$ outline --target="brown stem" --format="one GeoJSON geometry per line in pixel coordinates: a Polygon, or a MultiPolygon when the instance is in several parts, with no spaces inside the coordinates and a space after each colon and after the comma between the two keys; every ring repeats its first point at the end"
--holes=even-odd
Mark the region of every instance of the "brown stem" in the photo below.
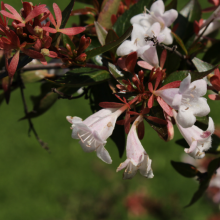
{"type": "Polygon", "coordinates": [[[24,111],[29,123],[29,131],[28,129],[29,136],[31,131],[33,132],[37,140],[44,149],[49,150],[49,149],[46,143],[41,140],[38,135],[31,120],[28,116],[28,110],[24,94],[24,88],[25,88],[21,77],[19,72],[18,74],[20,87],[21,95],[24,108],[24,111]]]}
{"type": "Polygon", "coordinates": [[[177,45],[172,46],[174,47],[169,47],[161,43],[159,43],[156,36],[151,37],[147,36],[149,37],[145,37],[146,42],[147,41],[151,41],[155,44],[152,46],[158,46],[169,51],[174,53],[182,59],[186,61],[188,65],[193,66],[194,66],[191,60],[188,59],[188,57],[182,54],[178,51],[177,50],[177,45]]]}

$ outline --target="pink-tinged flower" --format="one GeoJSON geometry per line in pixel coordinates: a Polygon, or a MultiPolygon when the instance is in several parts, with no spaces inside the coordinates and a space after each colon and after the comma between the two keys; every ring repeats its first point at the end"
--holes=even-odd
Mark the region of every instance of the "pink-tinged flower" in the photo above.
{"type": "Polygon", "coordinates": [[[172,44],[173,40],[172,33],[171,35],[171,30],[168,28],[176,19],[178,15],[177,11],[173,9],[169,10],[165,12],[165,8],[164,4],[162,0],[158,0],[153,3],[150,9],[150,11],[146,9],[146,10],[150,14],[146,14],[146,12],[135,16],[131,18],[130,22],[132,23],[130,24],[138,24],[144,27],[146,30],[151,27],[152,24],[156,22],[159,22],[161,27],[161,33],[165,35],[165,37],[163,41],[161,41],[165,44],[172,44]]]}
{"type": "Polygon", "coordinates": [[[34,7],[34,8],[28,15],[23,21],[23,19],[19,13],[11,6],[7,4],[4,4],[5,8],[7,8],[11,13],[8,12],[4,10],[1,10],[0,13],[4,16],[15,20],[21,22],[16,26],[25,27],[25,24],[29,21],[43,13],[48,12],[48,9],[47,9],[45,4],[34,7]]]}
{"type": "Polygon", "coordinates": [[[123,177],[125,179],[129,179],[133,178],[137,171],[137,170],[145,177],[149,178],[153,178],[153,172],[151,168],[151,164],[152,160],[149,157],[142,145],[137,135],[137,130],[136,132],[138,125],[143,121],[143,117],[141,114],[134,122],[130,130],[128,135],[127,140],[126,152],[127,158],[124,162],[120,164],[116,171],[118,172],[119,171],[125,168],[124,174],[123,177]]]}
{"type": "Polygon", "coordinates": [[[85,27],[76,27],[60,29],[60,28],[62,21],[62,13],[60,9],[56,3],[53,3],[53,7],[56,18],[56,23],[52,14],[49,15],[49,18],[52,24],[54,25],[55,29],[50,27],[43,27],[43,31],[44,30],[51,33],[55,33],[60,32],[67,35],[76,35],[84,31],[85,31],[85,27]]]}
{"type": "Polygon", "coordinates": [[[125,105],[121,108],[117,110],[118,109],[103,109],[97,112],[89,117],[83,121],[80,118],[67,116],[67,120],[72,124],[72,138],[76,139],[80,139],[80,144],[82,148],[85,152],[89,152],[96,151],[98,157],[105,162],[110,164],[112,161],[110,156],[108,152],[105,148],[104,146],[107,142],[107,138],[111,135],[114,129],[117,118],[129,107],[125,105]]]}
{"type": "Polygon", "coordinates": [[[204,157],[205,155],[204,151],[207,151],[210,147],[211,149],[211,136],[214,132],[215,128],[214,127],[214,123],[211,117],[209,117],[209,122],[208,129],[205,131],[201,130],[201,129],[194,125],[192,127],[184,128],[179,124],[177,118],[177,114],[175,110],[173,110],[174,117],[176,121],[177,126],[180,132],[185,139],[188,144],[189,144],[190,148],[185,148],[184,151],[191,156],[196,159],[200,159],[204,157]]]}
{"type": "Polygon", "coordinates": [[[205,98],[201,97],[205,95],[207,91],[207,85],[206,81],[202,79],[198,80],[195,81],[191,83],[191,76],[190,74],[180,83],[180,88],[176,88],[160,90],[155,91],[154,94],[161,97],[167,104],[173,108],[173,109],[178,110],[177,119],[178,123],[183,127],[185,128],[190,127],[196,122],[196,116],[201,117],[205,116],[210,112],[210,108],[205,98]]]}

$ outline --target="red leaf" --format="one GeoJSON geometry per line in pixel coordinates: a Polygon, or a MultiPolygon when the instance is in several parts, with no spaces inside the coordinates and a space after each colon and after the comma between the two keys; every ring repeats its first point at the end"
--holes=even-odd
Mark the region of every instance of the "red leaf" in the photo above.
{"type": "Polygon", "coordinates": [[[62,19],[62,13],[60,9],[56,3],[53,3],[53,8],[55,15],[57,23],[57,27],[58,29],[61,25],[62,19]]]}
{"type": "Polygon", "coordinates": [[[103,108],[120,108],[125,105],[121,103],[109,102],[102,102],[98,104],[100,105],[99,106],[103,108]]]}
{"type": "Polygon", "coordinates": [[[167,51],[168,50],[164,49],[161,54],[160,61],[160,67],[163,69],[167,56],[167,51]]]}
{"type": "Polygon", "coordinates": [[[85,31],[86,28],[84,27],[73,27],[71,28],[59,29],[59,33],[60,32],[67,35],[76,35],[84,31],[85,31]]]}
{"type": "Polygon", "coordinates": [[[12,59],[11,60],[10,64],[8,66],[8,61],[6,61],[6,66],[8,73],[9,77],[12,78],[16,71],[18,64],[19,60],[20,50],[18,50],[14,55],[12,59]]]}
{"type": "Polygon", "coordinates": [[[125,133],[128,134],[130,129],[130,114],[127,112],[126,111],[125,119],[124,123],[125,133]]]}
{"type": "Polygon", "coordinates": [[[119,125],[124,125],[125,121],[124,119],[123,120],[119,120],[115,123],[119,125]]]}
{"type": "Polygon", "coordinates": [[[150,109],[146,107],[146,109],[145,107],[142,111],[142,114],[148,114],[150,110],[150,109]]]}
{"type": "Polygon", "coordinates": [[[212,100],[220,100],[220,96],[215,94],[211,94],[207,96],[212,100]]]}
{"type": "Polygon", "coordinates": [[[48,36],[46,36],[43,38],[44,46],[45,48],[49,48],[50,47],[52,42],[52,38],[48,36]]]}
{"type": "Polygon", "coordinates": [[[114,14],[112,14],[111,19],[112,27],[114,25],[117,20],[117,16],[114,14]]]}
{"type": "Polygon", "coordinates": [[[34,47],[35,50],[40,51],[40,50],[42,46],[40,39],[37,39],[35,44],[34,47]]]}
{"type": "Polygon", "coordinates": [[[148,84],[148,88],[151,93],[153,93],[154,92],[152,83],[150,81],[148,84]]]}
{"type": "Polygon", "coordinates": [[[162,71],[159,71],[157,75],[157,76],[155,84],[154,89],[155,91],[158,87],[161,81],[162,75],[162,71]]]}
{"type": "Polygon", "coordinates": [[[148,101],[148,108],[152,108],[153,107],[154,99],[154,95],[152,94],[148,101]]]}
{"type": "Polygon", "coordinates": [[[220,0],[209,0],[207,1],[215,6],[218,6],[220,2],[218,1],[220,0]]]}
{"type": "Polygon", "coordinates": [[[57,30],[53,28],[47,27],[42,27],[43,30],[51,33],[57,33],[57,30]]]}
{"type": "Polygon", "coordinates": [[[125,65],[127,69],[127,71],[133,73],[134,71],[135,66],[137,61],[137,53],[136,51],[131,53],[126,57],[125,64],[125,65]]]}
{"type": "Polygon", "coordinates": [[[158,89],[158,90],[156,91],[161,90],[172,88],[178,88],[180,85],[181,81],[176,81],[169,83],[158,89]]]}
{"type": "Polygon", "coordinates": [[[4,4],[5,8],[6,8],[12,13],[9,13],[3,10],[1,10],[1,12],[4,16],[17,20],[21,22],[23,22],[23,20],[19,13],[11,6],[7,4],[4,4]]]}
{"type": "Polygon", "coordinates": [[[194,29],[194,33],[197,35],[198,34],[200,29],[198,21],[194,21],[194,27],[193,25],[194,29]]]}
{"type": "Polygon", "coordinates": [[[25,23],[40,15],[41,14],[45,13],[43,12],[48,12],[48,9],[44,7],[46,7],[46,6],[45,4],[41,4],[43,5],[36,6],[28,15],[25,20],[25,23]]]}
{"type": "Polygon", "coordinates": [[[157,100],[160,105],[165,112],[170,116],[173,117],[173,114],[172,109],[161,97],[157,97],[157,100]]]}
{"type": "Polygon", "coordinates": [[[137,131],[139,139],[142,140],[144,138],[145,130],[144,123],[145,122],[141,121],[138,126],[137,131]]]}
{"type": "Polygon", "coordinates": [[[154,67],[145,61],[138,61],[137,64],[141,67],[145,69],[152,70],[153,68],[154,67]]]}
{"type": "Polygon", "coordinates": [[[167,123],[167,121],[156,117],[150,116],[145,116],[148,120],[152,121],[158,124],[166,125],[167,123]]]}
{"type": "Polygon", "coordinates": [[[49,51],[49,55],[48,56],[52,58],[56,58],[58,56],[56,52],[52,51],[49,51]]]}
{"type": "Polygon", "coordinates": [[[40,59],[44,57],[41,53],[34,50],[28,49],[22,49],[22,52],[31,57],[32,58],[36,59],[40,59]]]}
{"type": "Polygon", "coordinates": [[[54,18],[52,14],[50,12],[49,17],[49,18],[51,22],[54,26],[56,29],[57,25],[54,18]]]}
{"type": "Polygon", "coordinates": [[[211,77],[210,80],[210,81],[213,86],[215,90],[220,91],[220,78],[219,80],[218,76],[215,75],[211,77]]]}

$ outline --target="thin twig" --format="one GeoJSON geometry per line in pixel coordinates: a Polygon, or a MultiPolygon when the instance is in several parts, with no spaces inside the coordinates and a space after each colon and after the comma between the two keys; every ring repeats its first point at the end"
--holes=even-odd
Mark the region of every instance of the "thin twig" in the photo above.
{"type": "Polygon", "coordinates": [[[42,147],[43,148],[49,151],[49,149],[46,143],[41,140],[38,135],[31,120],[28,116],[28,110],[24,94],[24,88],[25,88],[19,71],[18,76],[19,81],[20,85],[20,88],[22,100],[24,108],[24,111],[29,123],[29,127],[28,134],[30,135],[31,130],[34,134],[37,140],[40,144],[42,147]]]}
{"type": "Polygon", "coordinates": [[[58,99],[59,98],[64,99],[69,99],[70,100],[79,98],[85,95],[87,92],[86,88],[85,87],[83,93],[77,96],[67,95],[62,92],[58,91],[56,88],[52,88],[51,91],[59,95],[58,99]]]}
{"type": "Polygon", "coordinates": [[[182,59],[186,61],[188,65],[193,66],[194,66],[191,60],[189,60],[187,56],[182,54],[178,51],[177,50],[177,45],[172,46],[174,47],[169,47],[163,44],[159,43],[159,41],[158,41],[156,36],[150,37],[149,36],[145,37],[145,40],[148,41],[152,41],[154,43],[153,46],[158,46],[171,52],[172,52],[178,56],[182,59]]]}

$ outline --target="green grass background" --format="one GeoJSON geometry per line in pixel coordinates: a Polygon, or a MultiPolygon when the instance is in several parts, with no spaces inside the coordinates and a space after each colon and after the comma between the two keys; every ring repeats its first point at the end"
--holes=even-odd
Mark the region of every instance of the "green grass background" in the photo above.
{"type": "MultiPolygon", "coordinates": [[[[43,115],[32,120],[41,139],[48,143],[51,153],[42,149],[32,134],[28,138],[28,121],[18,121],[24,114],[20,93],[21,91],[17,90],[12,93],[9,106],[4,102],[0,108],[0,172],[1,176],[0,183],[0,219],[9,220],[71,220],[132,219],[165,220],[181,219],[186,220],[206,220],[208,216],[218,211],[217,207],[204,197],[191,207],[186,209],[182,208],[188,203],[198,186],[197,182],[191,179],[184,178],[174,171],[170,164],[170,160],[179,161],[184,150],[175,144],[175,140],[182,137],[176,129],[174,140],[166,143],[159,138],[155,131],[146,124],[146,134],[142,143],[153,162],[154,178],[149,180],[144,178],[138,174],[131,180],[122,180],[122,172],[116,173],[116,168],[127,157],[119,158],[117,148],[110,139],[106,146],[113,160],[111,165],[106,164],[97,158],[95,153],[84,153],[77,141],[71,138],[70,124],[65,119],[66,115],[78,116],[84,119],[91,114],[88,100],[81,99],[75,100],[58,100],[54,106],[43,115]],[[129,194],[136,192],[143,192],[149,196],[153,202],[157,202],[161,208],[160,212],[150,212],[141,218],[130,216],[125,206],[125,199],[129,194]]],[[[33,110],[29,95],[38,95],[40,91],[40,83],[26,85],[25,94],[28,104],[28,109],[33,110]]],[[[220,123],[219,114],[220,102],[209,101],[212,110],[210,114],[216,123],[220,123]]],[[[21,5],[20,1],[7,0],[7,3],[18,9],[21,5]]],[[[56,1],[63,10],[69,1],[64,0],[60,2],[56,1]]],[[[44,0],[44,3],[51,7],[53,0],[44,0]]],[[[184,4],[182,0],[177,7],[181,8],[184,4]]],[[[32,0],[35,5],[39,1],[32,0]]],[[[78,8],[83,4],[76,4],[78,8]]]]}

